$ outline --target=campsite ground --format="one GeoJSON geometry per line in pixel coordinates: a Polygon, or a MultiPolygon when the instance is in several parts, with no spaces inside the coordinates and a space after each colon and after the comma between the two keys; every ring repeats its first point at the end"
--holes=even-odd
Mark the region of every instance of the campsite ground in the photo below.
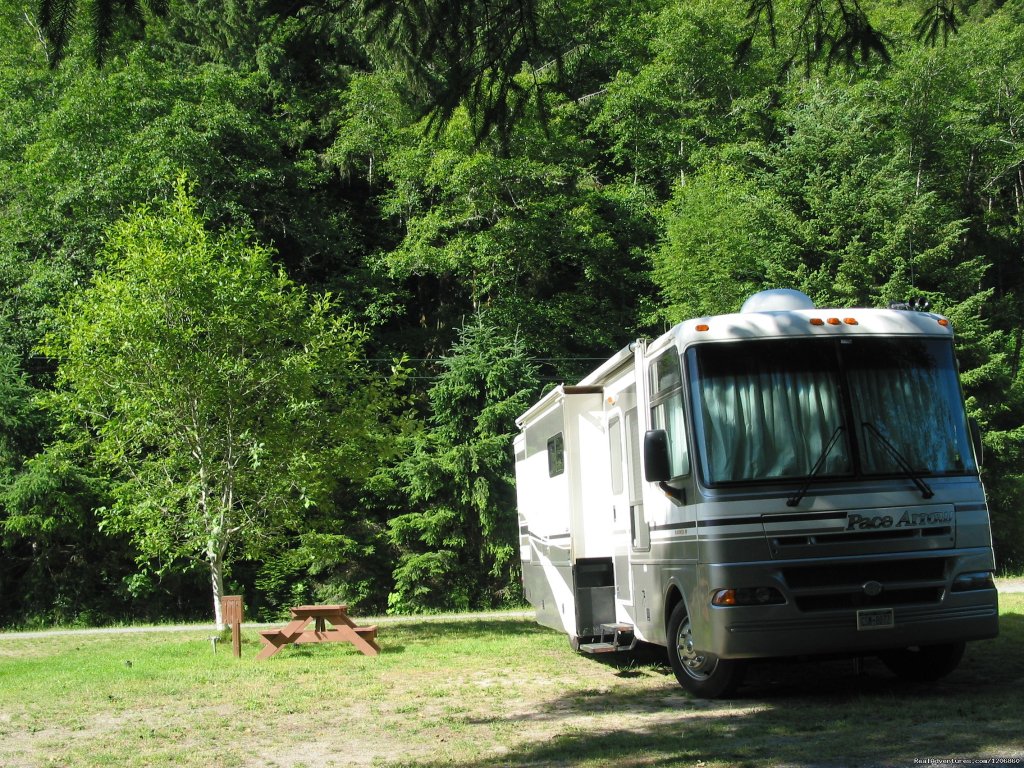
{"type": "Polygon", "coordinates": [[[565,638],[520,615],[382,625],[379,638],[385,652],[375,658],[361,656],[347,645],[289,647],[267,662],[255,662],[258,634],[247,629],[242,659],[234,659],[222,643],[215,653],[208,628],[125,634],[68,634],[42,638],[0,634],[0,766],[463,766],[470,768],[511,765],[648,766],[912,766],[940,760],[999,760],[1003,764],[1024,764],[1024,595],[1009,590],[1024,587],[1023,579],[1003,589],[1000,638],[971,644],[960,669],[938,684],[915,687],[897,682],[873,659],[859,672],[851,662],[767,663],[754,666],[739,699],[710,703],[687,697],[658,657],[612,663],[570,653],[565,638]]]}

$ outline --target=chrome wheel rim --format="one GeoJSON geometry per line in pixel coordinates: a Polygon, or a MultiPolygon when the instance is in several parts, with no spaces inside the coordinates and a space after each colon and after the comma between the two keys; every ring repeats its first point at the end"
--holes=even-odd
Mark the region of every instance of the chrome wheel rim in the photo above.
{"type": "Polygon", "coordinates": [[[685,672],[692,678],[698,680],[705,680],[713,674],[717,666],[718,658],[712,654],[698,652],[695,648],[689,619],[687,618],[681,623],[676,639],[676,647],[677,655],[685,672]]]}

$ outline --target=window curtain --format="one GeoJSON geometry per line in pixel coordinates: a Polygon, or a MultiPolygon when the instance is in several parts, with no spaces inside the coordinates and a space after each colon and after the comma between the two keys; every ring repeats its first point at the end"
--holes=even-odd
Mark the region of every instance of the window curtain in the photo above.
{"type": "Polygon", "coordinates": [[[879,436],[863,426],[865,422],[871,424],[905,459],[914,470],[937,473],[963,471],[971,455],[955,379],[950,375],[941,376],[938,368],[909,365],[890,360],[890,367],[853,369],[849,376],[857,423],[864,472],[868,474],[898,473],[902,471],[898,463],[879,436]]]}
{"type": "MultiPolygon", "coordinates": [[[[765,478],[805,477],[810,473],[842,421],[840,399],[835,374],[828,370],[785,371],[749,366],[747,371],[738,370],[710,375],[700,379],[699,394],[702,408],[705,446],[708,459],[708,480],[713,483],[765,478]]],[[[849,473],[851,469],[847,440],[844,435],[832,448],[818,475],[849,473]]]]}

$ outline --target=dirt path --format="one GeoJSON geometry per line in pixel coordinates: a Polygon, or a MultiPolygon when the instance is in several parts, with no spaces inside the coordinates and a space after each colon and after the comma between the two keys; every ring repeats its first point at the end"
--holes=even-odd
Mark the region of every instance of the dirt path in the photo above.
{"type": "MultiPolygon", "coordinates": [[[[94,635],[127,634],[157,632],[179,632],[190,631],[215,633],[219,631],[214,624],[161,625],[134,626],[26,631],[0,631],[0,641],[6,640],[43,639],[50,637],[73,635],[94,635]]],[[[472,621],[528,617],[533,616],[533,610],[517,611],[427,615],[371,617],[352,617],[361,625],[377,624],[382,625],[410,623],[472,621]]],[[[246,622],[243,626],[247,629],[258,629],[278,627],[287,622],[269,623],[246,622]]]]}
{"type": "Polygon", "coordinates": [[[1000,593],[1019,593],[1024,592],[1024,578],[1015,578],[1011,579],[996,579],[996,586],[1000,593]]]}

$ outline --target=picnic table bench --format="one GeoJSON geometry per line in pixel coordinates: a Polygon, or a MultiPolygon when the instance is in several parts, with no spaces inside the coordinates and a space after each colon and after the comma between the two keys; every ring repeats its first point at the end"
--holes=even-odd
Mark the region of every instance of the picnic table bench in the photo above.
{"type": "Polygon", "coordinates": [[[260,660],[270,658],[288,644],[331,642],[350,642],[365,655],[374,656],[379,654],[380,648],[375,641],[377,626],[357,626],[347,614],[347,605],[305,605],[289,609],[293,619],[282,629],[260,631],[261,640],[265,644],[256,658],[260,660]],[[312,630],[306,628],[312,621],[315,625],[312,630]],[[327,628],[328,622],[332,628],[327,628]]]}

